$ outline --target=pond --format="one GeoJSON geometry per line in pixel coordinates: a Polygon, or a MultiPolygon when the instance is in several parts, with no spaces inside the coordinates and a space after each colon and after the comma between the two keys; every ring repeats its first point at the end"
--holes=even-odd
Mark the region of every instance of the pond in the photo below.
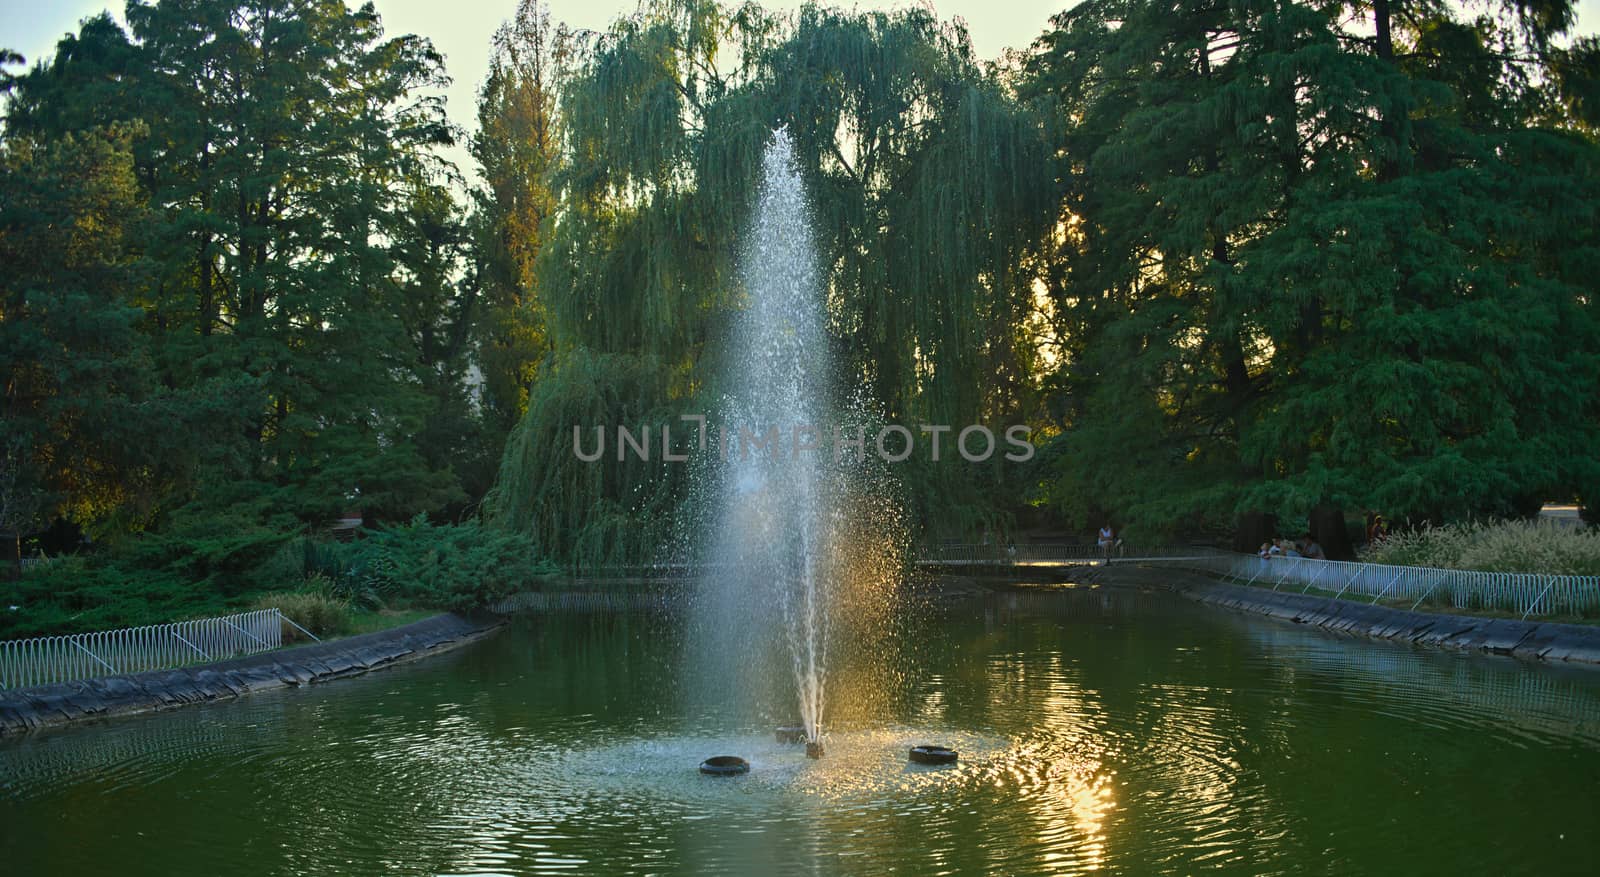
{"type": "Polygon", "coordinates": [[[905,652],[883,657],[881,686],[870,664],[843,668],[829,683],[839,702],[821,761],[772,738],[784,715],[707,709],[680,679],[685,637],[673,619],[644,614],[520,616],[502,633],[449,655],[339,683],[47,733],[0,744],[0,858],[9,874],[816,874],[1559,873],[1585,873],[1600,854],[1593,807],[1600,794],[1600,674],[1347,639],[1201,606],[1167,593],[1095,589],[995,594],[956,601],[907,623],[905,652]],[[753,767],[742,777],[702,777],[696,764],[714,754],[741,754],[753,767]],[[909,765],[908,746],[944,743],[962,754],[953,767],[909,765]]]}

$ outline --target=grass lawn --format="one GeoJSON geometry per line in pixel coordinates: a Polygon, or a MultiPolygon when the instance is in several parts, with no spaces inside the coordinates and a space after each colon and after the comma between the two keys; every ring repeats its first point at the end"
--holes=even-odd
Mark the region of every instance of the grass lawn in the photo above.
{"type": "Polygon", "coordinates": [[[340,637],[358,635],[391,629],[438,615],[441,611],[432,609],[383,609],[385,610],[355,612],[351,614],[349,632],[340,637]]]}

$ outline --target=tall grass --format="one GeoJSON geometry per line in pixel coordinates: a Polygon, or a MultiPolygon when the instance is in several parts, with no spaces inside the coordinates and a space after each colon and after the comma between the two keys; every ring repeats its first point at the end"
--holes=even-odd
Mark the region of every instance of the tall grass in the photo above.
{"type": "MultiPolygon", "coordinates": [[[[280,592],[263,595],[253,608],[278,608],[284,616],[322,638],[337,636],[350,632],[352,625],[351,611],[348,602],[329,593],[324,583],[313,580],[305,590],[280,592]]],[[[283,627],[283,642],[287,644],[306,638],[292,625],[285,623],[283,627]]]]}
{"type": "Polygon", "coordinates": [[[1573,575],[1600,575],[1600,528],[1576,528],[1549,521],[1520,521],[1465,522],[1396,533],[1362,550],[1361,559],[1372,563],[1468,570],[1573,575]]]}

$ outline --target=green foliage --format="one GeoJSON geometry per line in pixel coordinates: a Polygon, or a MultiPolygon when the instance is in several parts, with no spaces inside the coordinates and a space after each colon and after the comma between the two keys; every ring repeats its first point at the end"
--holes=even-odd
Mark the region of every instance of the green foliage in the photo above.
{"type": "MultiPolygon", "coordinates": [[[[345,613],[378,611],[392,605],[450,611],[480,609],[555,572],[538,556],[527,538],[473,522],[436,526],[420,516],[408,524],[369,532],[353,543],[318,541],[253,524],[245,517],[186,523],[170,532],[126,539],[90,554],[55,559],[32,567],[17,580],[0,583],[0,639],[117,628],[230,613],[282,599],[337,604],[345,613]]],[[[295,614],[295,620],[322,634],[295,614]]]]}
{"type": "MultiPolygon", "coordinates": [[[[313,525],[354,507],[382,518],[461,504],[467,499],[453,466],[476,441],[475,415],[466,398],[473,309],[455,274],[468,241],[449,184],[453,172],[432,151],[454,137],[438,100],[422,93],[445,82],[441,57],[420,37],[385,38],[375,13],[338,3],[279,0],[242,4],[165,1],[129,6],[127,31],[104,14],[61,41],[55,57],[8,82],[0,214],[0,245],[17,267],[0,322],[6,341],[6,418],[8,447],[50,500],[42,516],[61,515],[109,534],[169,527],[166,517],[198,505],[220,514],[248,505],[262,522],[284,512],[313,525]]],[[[480,491],[491,451],[477,451],[480,491]]]]}
{"type": "Polygon", "coordinates": [[[7,488],[0,514],[0,530],[9,535],[36,530],[59,512],[93,522],[122,505],[148,505],[151,476],[171,469],[160,453],[161,439],[145,415],[159,411],[142,345],[134,329],[140,312],[117,293],[139,277],[139,266],[128,245],[142,215],[130,144],[144,130],[135,124],[118,124],[54,138],[8,136],[0,147],[0,263],[7,267],[0,275],[0,475],[7,488]]]}
{"type": "Polygon", "coordinates": [[[1600,528],[1579,528],[1548,521],[1515,520],[1511,521],[1463,522],[1394,533],[1363,550],[1361,560],[1372,563],[1497,572],[1600,576],[1600,528]]]}
{"type": "Polygon", "coordinates": [[[160,623],[187,618],[226,614],[240,606],[212,588],[197,585],[184,575],[165,570],[108,563],[97,558],[65,558],[31,568],[18,579],[0,583],[0,639],[109,629],[160,623]]]}
{"type": "Polygon", "coordinates": [[[580,571],[646,557],[668,545],[673,535],[672,524],[687,473],[685,466],[664,463],[658,450],[649,463],[632,458],[617,463],[614,444],[608,443],[608,456],[589,464],[574,454],[574,426],[584,427],[584,448],[593,448],[592,425],[622,424],[660,437],[663,426],[672,426],[681,442],[685,437],[685,425],[676,419],[682,411],[668,399],[658,360],[624,354],[600,354],[579,348],[554,365],[534,387],[527,414],[508,440],[498,485],[485,500],[488,518],[544,554],[580,571]]]}
{"type": "MultiPolygon", "coordinates": [[[[1037,354],[1018,326],[1031,315],[1040,244],[1054,219],[1046,118],[1016,100],[998,75],[975,62],[965,32],[921,10],[855,13],[806,6],[790,18],[698,0],[652,3],[605,34],[576,41],[559,105],[566,159],[551,177],[557,201],[535,272],[553,355],[531,392],[527,414],[508,444],[499,484],[489,506],[496,521],[537,538],[542,550],[572,567],[641,557],[664,544],[683,474],[606,461],[589,466],[572,459],[570,429],[575,425],[661,426],[682,413],[708,413],[720,395],[716,342],[741,304],[740,253],[764,146],[775,127],[786,126],[797,147],[815,209],[841,388],[867,387],[867,406],[904,423],[1020,422],[1036,405],[1037,354]]],[[[994,472],[975,474],[942,464],[906,470],[922,518],[941,512],[970,526],[1003,520],[994,472]]]]}
{"type": "MultiPolygon", "coordinates": [[[[363,539],[340,546],[345,558],[344,578],[353,586],[370,588],[385,599],[460,611],[483,608],[555,571],[538,557],[531,543],[521,536],[485,527],[475,520],[453,525],[435,525],[420,515],[407,524],[371,532],[363,539]]],[[[333,594],[343,595],[337,584],[333,585],[333,594]]]]}
{"type": "Polygon", "coordinates": [[[1570,129],[1561,99],[1539,75],[1544,37],[1566,20],[1508,4],[1506,22],[1523,15],[1524,30],[1486,19],[1462,23],[1446,6],[1386,4],[1378,38],[1350,40],[1340,17],[1357,5],[1244,2],[1225,6],[1092,0],[1058,16],[1029,67],[1028,93],[1056,101],[1065,131],[1063,223],[1071,230],[1054,261],[1051,293],[1065,356],[1054,379],[1063,430],[1046,496],[1067,521],[1080,527],[1105,510],[1143,533],[1226,528],[1242,510],[1263,510],[1294,521],[1318,504],[1384,509],[1391,517],[1442,520],[1477,514],[1518,514],[1594,480],[1600,424],[1600,330],[1593,304],[1600,149],[1570,129]]]}
{"type": "MultiPolygon", "coordinates": [[[[19,609],[0,613],[0,638],[129,627],[239,611],[260,591],[299,588],[305,583],[305,572],[296,564],[284,563],[280,557],[293,540],[284,530],[261,524],[244,508],[236,515],[178,515],[166,531],[124,537],[87,554],[53,559],[31,568],[17,580],[0,586],[0,605],[19,609]]],[[[293,527],[293,519],[286,516],[276,523],[293,527]]]]}
{"type": "Polygon", "coordinates": [[[175,575],[230,597],[258,589],[283,587],[298,582],[299,576],[286,576],[284,570],[267,563],[290,538],[298,523],[289,514],[263,515],[261,510],[242,503],[217,512],[201,509],[173,514],[166,529],[113,541],[104,560],[126,567],[158,570],[175,575]]]}
{"type": "Polygon", "coordinates": [[[10,588],[32,630],[114,626],[219,610],[321,574],[332,598],[369,608],[396,600],[478,606],[546,571],[538,556],[578,570],[644,558],[674,540],[688,467],[574,457],[573,426],[660,428],[718,407],[721,339],[744,302],[740,259],[763,147],[776,126],[789,129],[813,205],[839,399],[859,396],[870,417],[906,424],[1033,423],[1041,450],[1031,465],[909,462],[897,468],[914,530],[936,537],[1003,536],[1027,503],[1084,530],[1109,517],[1141,541],[1224,529],[1244,510],[1298,521],[1315,505],[1381,509],[1396,521],[1524,514],[1545,497],[1578,497],[1592,517],[1600,447],[1600,160],[1595,39],[1555,40],[1571,26],[1571,2],[1493,3],[1481,17],[1441,3],[1087,1],[1056,17],[1032,55],[989,66],[975,59],[965,31],[921,9],[860,13],[806,5],[790,15],[702,0],[656,0],[601,34],[567,34],[532,0],[497,34],[471,146],[484,182],[464,208],[436,148],[457,138],[433,92],[446,80],[441,56],[420,36],[386,37],[374,10],[325,0],[153,1],[87,20],[29,72],[0,72],[0,537],[70,519],[102,547],[85,560],[32,572],[10,588]],[[412,521],[345,547],[305,538],[350,510],[377,522],[469,515],[480,497],[491,528],[412,521]],[[1354,13],[1374,21],[1372,34],[1348,32],[1354,13]]]}
{"type": "Polygon", "coordinates": [[[529,391],[547,349],[538,281],[534,267],[556,205],[547,180],[558,164],[559,146],[556,125],[556,80],[569,37],[551,28],[548,8],[535,0],[520,0],[515,18],[496,31],[489,74],[478,94],[478,129],[470,142],[486,185],[478,192],[474,231],[475,274],[483,311],[477,354],[483,378],[483,406],[497,436],[503,438],[526,410],[529,391]]]}
{"type": "Polygon", "coordinates": [[[258,581],[296,582],[295,587],[312,589],[364,611],[375,611],[394,604],[453,610],[480,609],[552,573],[526,538],[481,525],[477,520],[438,526],[420,514],[407,524],[366,531],[351,543],[301,538],[284,542],[257,570],[258,581]]]}

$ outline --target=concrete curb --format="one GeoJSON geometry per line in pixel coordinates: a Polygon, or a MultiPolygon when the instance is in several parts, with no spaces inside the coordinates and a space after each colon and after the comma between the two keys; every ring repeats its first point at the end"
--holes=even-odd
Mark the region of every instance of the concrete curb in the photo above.
{"type": "Polygon", "coordinates": [[[470,618],[454,614],[443,614],[396,628],[343,639],[171,670],[155,671],[0,691],[0,737],[82,721],[171,709],[191,704],[233,698],[255,691],[317,683],[351,676],[448,651],[489,634],[504,622],[495,618],[470,618]]]}

